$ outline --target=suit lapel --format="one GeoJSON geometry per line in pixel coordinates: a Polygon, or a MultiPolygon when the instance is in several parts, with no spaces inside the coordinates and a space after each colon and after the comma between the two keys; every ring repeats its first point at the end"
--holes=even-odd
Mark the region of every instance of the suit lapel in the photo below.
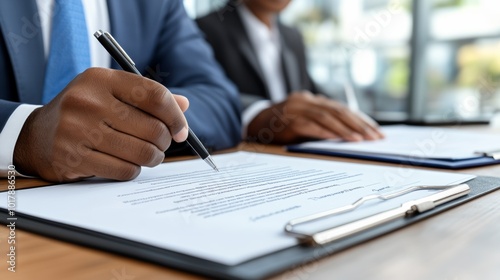
{"type": "Polygon", "coordinates": [[[283,29],[281,24],[279,24],[280,32],[281,43],[282,55],[283,73],[287,84],[287,89],[289,93],[295,91],[300,90],[300,80],[299,65],[296,57],[293,52],[290,48],[288,43],[284,35],[283,29]]]}
{"type": "Polygon", "coordinates": [[[236,43],[238,49],[242,55],[248,62],[259,78],[262,84],[266,90],[266,96],[270,97],[269,96],[269,91],[265,82],[263,71],[261,67],[254,49],[253,48],[247,33],[238,13],[235,9],[230,15],[224,19],[231,22],[225,24],[227,25],[236,43]]]}
{"type": "Polygon", "coordinates": [[[261,80],[264,81],[264,75],[260,65],[258,61],[258,58],[247,37],[245,33],[239,33],[237,37],[239,37],[238,40],[238,47],[240,51],[242,54],[250,64],[255,72],[256,72],[261,80]]]}
{"type": "Polygon", "coordinates": [[[40,104],[41,102],[45,72],[45,58],[43,44],[42,32],[39,19],[37,6],[35,0],[28,0],[24,1],[0,1],[0,21],[1,31],[5,41],[13,67],[19,96],[19,100],[23,103],[40,104]]]}

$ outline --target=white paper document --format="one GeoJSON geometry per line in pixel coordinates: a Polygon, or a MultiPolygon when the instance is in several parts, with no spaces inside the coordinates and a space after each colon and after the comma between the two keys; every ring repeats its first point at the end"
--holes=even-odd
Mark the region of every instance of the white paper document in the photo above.
{"type": "MultiPolygon", "coordinates": [[[[374,193],[384,193],[416,185],[452,185],[467,181],[475,177],[470,175],[354,164],[312,159],[243,152],[213,156],[221,172],[214,172],[200,159],[163,164],[154,168],[144,168],[137,179],[127,182],[115,182],[97,179],[76,183],[16,191],[16,212],[112,235],[228,265],[233,265],[298,244],[296,239],[284,234],[284,225],[291,219],[350,204],[362,196],[374,193]]],[[[330,228],[333,223],[340,224],[399,206],[402,202],[427,196],[435,191],[418,191],[384,202],[371,202],[350,213],[345,213],[327,221],[330,228]]],[[[0,208],[7,208],[7,196],[4,191],[0,196],[0,208]]]]}
{"type": "Polygon", "coordinates": [[[438,127],[419,127],[411,126],[398,125],[394,126],[386,126],[381,129],[386,136],[383,140],[356,142],[343,142],[335,140],[329,140],[309,142],[300,145],[301,148],[330,151],[346,152],[360,154],[390,155],[407,156],[413,158],[444,159],[457,160],[481,157],[477,152],[481,152],[500,151],[500,136],[491,134],[467,132],[438,127]]]}

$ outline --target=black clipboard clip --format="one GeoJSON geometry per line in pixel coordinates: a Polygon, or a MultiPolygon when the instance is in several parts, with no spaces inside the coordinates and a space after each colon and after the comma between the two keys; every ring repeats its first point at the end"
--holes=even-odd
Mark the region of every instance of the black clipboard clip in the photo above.
{"type": "Polygon", "coordinates": [[[322,245],[339,240],[397,219],[413,215],[427,211],[447,202],[466,195],[470,192],[470,187],[466,184],[461,184],[450,186],[415,186],[383,195],[375,194],[369,195],[361,198],[349,205],[290,220],[285,226],[285,232],[290,235],[296,237],[302,243],[310,245],[322,245]],[[367,201],[376,199],[381,200],[386,200],[419,190],[442,190],[442,191],[433,194],[426,197],[404,203],[399,207],[395,208],[357,220],[313,233],[306,233],[298,231],[295,227],[299,225],[316,221],[325,218],[351,211],[355,209],[367,201]]]}

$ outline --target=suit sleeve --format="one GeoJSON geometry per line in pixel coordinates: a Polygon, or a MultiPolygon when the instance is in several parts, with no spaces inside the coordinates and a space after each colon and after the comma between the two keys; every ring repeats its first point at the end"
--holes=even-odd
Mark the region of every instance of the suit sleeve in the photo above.
{"type": "Polygon", "coordinates": [[[20,104],[20,103],[13,102],[0,99],[0,131],[2,131],[7,121],[11,115],[20,104]]]}
{"type": "Polygon", "coordinates": [[[181,0],[177,1],[165,1],[167,8],[160,37],[156,61],[162,66],[166,66],[167,72],[166,77],[162,83],[173,93],[182,95],[188,98],[190,102],[190,106],[186,114],[189,126],[209,149],[222,149],[236,146],[241,140],[241,131],[239,97],[236,87],[227,79],[222,70],[215,60],[211,49],[205,41],[196,25],[187,15],[181,0]]]}

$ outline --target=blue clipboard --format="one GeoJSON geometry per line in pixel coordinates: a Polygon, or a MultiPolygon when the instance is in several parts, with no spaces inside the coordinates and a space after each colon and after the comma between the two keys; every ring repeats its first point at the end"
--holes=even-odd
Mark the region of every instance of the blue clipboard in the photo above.
{"type": "Polygon", "coordinates": [[[472,158],[460,159],[446,159],[418,158],[398,155],[378,154],[369,154],[350,151],[345,151],[317,149],[304,147],[299,144],[297,145],[293,145],[287,146],[287,150],[291,152],[306,153],[342,157],[359,159],[383,162],[396,163],[409,166],[413,166],[430,167],[446,169],[460,169],[483,166],[496,164],[500,164],[500,159],[495,159],[489,156],[480,156],[472,158]]]}

